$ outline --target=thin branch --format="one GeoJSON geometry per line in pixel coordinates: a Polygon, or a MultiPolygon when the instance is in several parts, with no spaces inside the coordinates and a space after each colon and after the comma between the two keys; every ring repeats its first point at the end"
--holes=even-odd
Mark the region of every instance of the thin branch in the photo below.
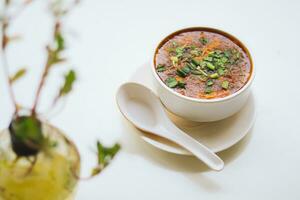
{"type": "MultiPolygon", "coordinates": [[[[38,88],[36,94],[31,112],[33,116],[34,115],[36,114],[36,110],[38,106],[40,100],[41,92],[43,88],[50,69],[52,66],[58,63],[65,61],[66,60],[60,57],[60,53],[64,50],[64,46],[59,44],[55,49],[51,49],[53,48],[53,43],[58,42],[58,43],[62,42],[57,40],[63,40],[61,34],[61,21],[63,16],[65,15],[79,3],[79,0],[74,0],[74,2],[70,5],[68,9],[64,10],[60,9],[56,10],[54,6],[51,8],[55,21],[54,25],[53,40],[48,46],[47,44],[47,52],[48,54],[47,59],[38,88]]],[[[56,103],[57,99],[54,100],[54,106],[56,103]]]]}
{"type": "Polygon", "coordinates": [[[48,54],[47,60],[45,65],[43,73],[39,84],[38,87],[34,102],[32,109],[32,114],[36,114],[36,109],[38,105],[41,92],[43,87],[45,83],[46,78],[48,74],[50,66],[52,66],[49,63],[50,55],[48,54]]]}
{"type": "Polygon", "coordinates": [[[1,51],[2,49],[1,55],[3,68],[5,76],[6,77],[8,86],[9,94],[15,108],[15,114],[19,113],[18,112],[18,106],[13,90],[12,82],[10,81],[9,68],[7,59],[6,50],[8,39],[8,37],[6,33],[8,25],[8,23],[5,19],[2,24],[2,31],[1,36],[2,40],[1,51]]]}
{"type": "Polygon", "coordinates": [[[8,16],[7,12],[8,8],[10,5],[10,1],[6,1],[5,4],[4,17],[1,26],[2,31],[1,34],[2,41],[1,48],[1,54],[2,62],[4,73],[7,79],[8,88],[10,97],[12,101],[15,108],[15,110],[14,114],[17,115],[18,113],[19,108],[17,103],[15,95],[13,91],[13,84],[10,79],[9,68],[7,57],[6,49],[8,44],[9,43],[11,38],[7,35],[7,30],[9,26],[11,21],[19,16],[26,7],[29,4],[34,0],[25,0],[25,1],[20,8],[15,14],[14,16],[8,16]]]}

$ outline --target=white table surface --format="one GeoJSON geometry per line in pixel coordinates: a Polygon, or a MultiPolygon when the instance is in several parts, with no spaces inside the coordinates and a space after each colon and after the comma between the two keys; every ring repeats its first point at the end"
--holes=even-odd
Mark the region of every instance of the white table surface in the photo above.
{"type": "MultiPolygon", "coordinates": [[[[42,110],[46,107],[62,80],[61,76],[69,66],[74,66],[79,78],[64,110],[57,116],[51,119],[52,123],[66,132],[77,144],[82,155],[83,165],[83,173],[86,174],[95,161],[92,151],[96,138],[108,145],[119,140],[123,146],[122,150],[110,166],[99,176],[93,180],[80,183],[76,199],[82,200],[111,199],[145,200],[156,199],[190,200],[231,199],[279,199],[300,200],[300,114],[300,68],[299,64],[300,42],[300,1],[263,1],[259,0],[237,1],[185,1],[181,0],[165,1],[160,0],[144,1],[137,0],[115,1],[85,0],[67,20],[66,24],[70,33],[68,54],[71,61],[67,66],[56,67],[51,73],[50,82],[43,94],[42,110]],[[213,26],[227,31],[240,38],[251,50],[257,70],[257,74],[253,88],[255,95],[258,114],[256,123],[249,135],[236,146],[220,154],[226,164],[225,169],[219,173],[210,171],[202,164],[194,158],[169,154],[156,149],[142,141],[137,135],[137,131],[123,119],[117,108],[114,96],[119,85],[127,80],[138,67],[149,59],[154,45],[164,35],[179,28],[189,26],[213,26]]],[[[28,76],[15,85],[18,101],[30,107],[45,56],[43,43],[50,37],[49,27],[50,19],[46,12],[46,8],[42,1],[38,1],[22,14],[11,31],[24,34],[23,41],[14,44],[9,51],[9,59],[12,72],[18,67],[26,65],[30,70],[28,76]]],[[[0,75],[0,129],[7,127],[12,110],[1,68],[0,75]]]]}

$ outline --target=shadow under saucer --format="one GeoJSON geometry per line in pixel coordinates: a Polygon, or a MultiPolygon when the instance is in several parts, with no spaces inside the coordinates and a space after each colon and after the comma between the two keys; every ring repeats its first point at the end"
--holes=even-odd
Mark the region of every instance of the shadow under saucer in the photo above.
{"type": "MultiPolygon", "coordinates": [[[[127,120],[123,119],[124,124],[126,127],[123,135],[122,136],[122,143],[123,151],[133,154],[141,155],[149,161],[159,165],[160,166],[169,169],[182,172],[191,173],[196,173],[210,171],[210,170],[203,162],[199,161],[196,157],[177,154],[167,152],[150,145],[146,142],[140,137],[141,131],[136,129],[133,125],[130,124],[127,120]]],[[[225,163],[225,167],[232,161],[236,159],[244,150],[249,142],[251,138],[252,128],[247,135],[241,140],[230,148],[221,152],[217,153],[223,160],[225,163]]],[[[152,135],[152,137],[158,137],[153,135],[152,135]]],[[[159,138],[165,140],[167,139],[159,138]]]]}

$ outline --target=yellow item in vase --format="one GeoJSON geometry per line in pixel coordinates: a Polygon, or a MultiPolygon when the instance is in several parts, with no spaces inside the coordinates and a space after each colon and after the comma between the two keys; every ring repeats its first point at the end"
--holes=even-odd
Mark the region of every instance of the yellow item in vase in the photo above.
{"type": "MultiPolygon", "coordinates": [[[[44,155],[39,155],[39,158],[37,162],[30,173],[26,175],[27,172],[30,166],[28,163],[16,163],[14,167],[12,163],[6,163],[5,161],[1,161],[0,172],[0,192],[1,196],[3,196],[5,200],[34,200],[32,199],[41,200],[65,200],[72,192],[76,184],[76,180],[70,169],[69,161],[62,156],[56,153],[48,157],[44,155]]],[[[18,162],[23,162],[23,160],[19,160],[18,162]]]]}
{"type": "Polygon", "coordinates": [[[42,151],[37,154],[37,159],[31,170],[30,167],[34,157],[27,157],[29,158],[22,157],[16,160],[16,156],[11,147],[9,134],[7,130],[0,132],[0,200],[69,200],[73,199],[75,188],[78,180],[75,174],[79,174],[80,168],[80,158],[76,148],[73,143],[69,140],[57,129],[48,125],[44,125],[44,131],[46,136],[50,136],[51,141],[55,141],[58,143],[55,146],[50,148],[46,151],[42,151]]]}

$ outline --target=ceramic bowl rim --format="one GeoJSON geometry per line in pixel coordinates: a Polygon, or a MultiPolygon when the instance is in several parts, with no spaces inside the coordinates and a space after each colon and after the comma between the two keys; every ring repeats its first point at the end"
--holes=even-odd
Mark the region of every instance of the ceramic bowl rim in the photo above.
{"type": "Polygon", "coordinates": [[[155,78],[163,88],[164,88],[169,92],[174,95],[182,99],[193,102],[202,103],[213,103],[227,101],[234,98],[235,97],[242,93],[249,88],[252,83],[255,76],[255,68],[254,66],[252,57],[247,47],[236,37],[222,30],[216,28],[208,27],[197,26],[195,27],[189,27],[180,29],[169,34],[157,43],[158,45],[155,46],[154,51],[152,54],[151,61],[151,66],[152,70],[151,70],[155,78]],[[251,73],[250,77],[247,82],[241,89],[236,92],[225,97],[212,99],[204,99],[189,97],[176,92],[170,88],[165,85],[165,84],[160,78],[155,69],[155,58],[157,50],[170,37],[181,33],[191,31],[196,31],[209,31],[214,33],[218,33],[227,37],[233,41],[239,46],[243,49],[249,58],[251,67],[251,73]]]}

